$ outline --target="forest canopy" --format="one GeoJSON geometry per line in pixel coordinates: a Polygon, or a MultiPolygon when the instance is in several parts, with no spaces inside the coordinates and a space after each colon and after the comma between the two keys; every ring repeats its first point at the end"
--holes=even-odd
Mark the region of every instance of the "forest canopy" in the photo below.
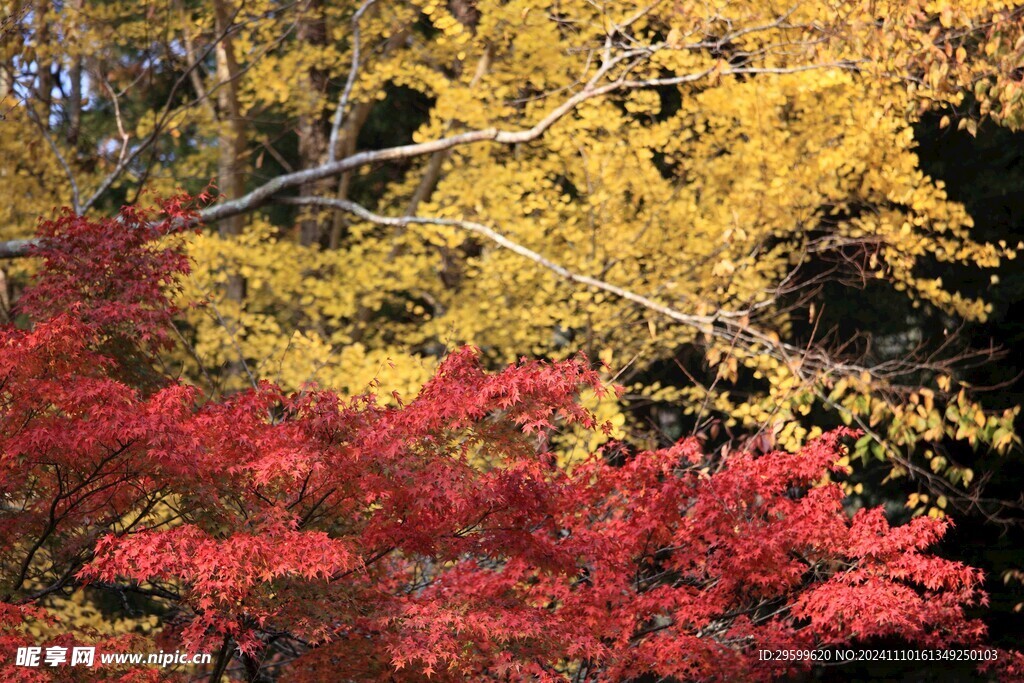
{"type": "Polygon", "coordinates": [[[968,612],[986,602],[981,571],[933,554],[950,523],[925,516],[893,528],[878,507],[848,516],[841,487],[827,476],[848,474],[842,440],[859,434],[842,428],[815,439],[798,452],[707,454],[694,436],[658,451],[586,455],[569,471],[547,447],[551,436],[569,428],[611,431],[577,400],[585,388],[599,397],[611,391],[584,356],[556,362],[522,361],[495,374],[483,371],[480,351],[469,346],[449,354],[414,399],[383,406],[372,394],[348,398],[310,385],[292,394],[267,381],[218,400],[159,372],[156,355],[171,344],[172,295],[189,269],[180,240],[167,247],[153,243],[195,219],[195,211],[179,198],[163,204],[163,215],[125,208],[118,221],[92,222],[69,211],[40,230],[42,270],[18,303],[32,328],[5,327],[0,338],[2,540],[0,544],[0,675],[17,680],[190,680],[181,667],[63,666],[68,648],[90,648],[104,655],[132,650],[214,653],[203,676],[214,680],[532,680],[769,680],[807,672],[815,661],[888,639],[953,656],[974,668],[1012,678],[1024,670],[1024,657],[985,645],[986,626],[968,612]],[[128,623],[96,619],[106,594],[119,596],[128,623]],[[22,654],[45,647],[47,669],[22,654]]]}
{"type": "MultiPolygon", "coordinates": [[[[587,368],[578,404],[602,430],[575,420],[544,431],[537,448],[569,479],[598,451],[608,463],[670,448],[692,436],[726,473],[733,454],[799,453],[840,427],[858,435],[806,480],[842,491],[847,513],[883,506],[893,527],[911,519],[969,518],[1001,538],[1019,539],[1022,502],[1009,470],[1019,461],[1019,401],[1007,390],[1014,373],[991,342],[1018,287],[1011,274],[1022,243],[1018,230],[975,225],[988,190],[955,191],[922,160],[947,140],[1013,133],[1023,124],[1024,9],[1014,3],[978,0],[801,2],[434,0],[141,2],[66,0],[54,3],[12,2],[4,6],[0,42],[0,172],[8,197],[0,207],[0,314],[12,329],[68,336],[99,325],[85,343],[111,380],[148,402],[170,382],[197,392],[196,404],[271,401],[260,382],[271,381],[276,396],[304,395],[313,384],[340,401],[365,401],[369,410],[400,409],[469,345],[478,371],[501,373],[520,362],[581,363],[587,368]],[[146,270],[123,255],[168,248],[176,261],[146,270]],[[202,200],[163,203],[183,191],[202,200]],[[158,291],[173,297],[165,305],[147,303],[158,291]],[[128,243],[108,236],[132,228],[128,243]],[[65,284],[44,285],[58,271],[65,284]]],[[[990,583],[1019,578],[1024,561],[1015,551],[984,559],[990,583]]],[[[1004,593],[998,610],[1008,616],[1022,599],[1004,593]]],[[[474,465],[487,472],[487,456],[473,452],[474,465]]]]}

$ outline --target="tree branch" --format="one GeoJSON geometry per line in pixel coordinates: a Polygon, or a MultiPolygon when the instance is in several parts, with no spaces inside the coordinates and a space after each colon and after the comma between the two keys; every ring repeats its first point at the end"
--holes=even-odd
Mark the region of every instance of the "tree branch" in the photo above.
{"type": "Polygon", "coordinates": [[[374,4],[377,0],[365,0],[354,14],[351,21],[352,29],[352,61],[345,85],[340,97],[333,121],[328,144],[328,164],[337,160],[337,144],[345,113],[360,66],[361,37],[360,32],[360,21],[367,10],[374,4]]]}
{"type": "MultiPolygon", "coordinates": [[[[495,127],[464,132],[426,142],[360,152],[339,160],[329,161],[319,166],[278,176],[242,196],[207,208],[199,212],[197,222],[210,223],[253,211],[282,191],[348,172],[368,165],[429,155],[463,146],[489,142],[509,146],[531,142],[540,138],[554,125],[587,101],[616,92],[686,84],[698,81],[713,75],[791,74],[813,70],[857,70],[858,62],[846,61],[811,64],[785,68],[716,65],[697,72],[679,76],[649,79],[629,79],[630,71],[667,45],[659,44],[624,51],[600,67],[580,91],[565,100],[529,128],[517,131],[500,129],[495,127]],[[609,82],[599,84],[614,68],[628,62],[628,67],[622,75],[609,82]]],[[[22,239],[0,242],[0,258],[11,258],[29,255],[31,245],[22,239]]]]}
{"type": "MultiPolygon", "coordinates": [[[[617,91],[642,89],[695,82],[707,77],[717,71],[713,67],[685,76],[644,80],[630,79],[619,79],[600,86],[592,85],[593,81],[606,74],[610,66],[597,74],[585,88],[565,101],[528,129],[516,131],[489,128],[462,133],[427,142],[361,152],[344,159],[326,163],[317,167],[279,176],[235,200],[224,202],[201,211],[199,217],[204,222],[211,222],[254,210],[283,190],[353,170],[366,165],[427,155],[481,142],[492,142],[503,145],[513,145],[531,142],[543,136],[552,126],[586,101],[617,91]]],[[[756,74],[760,73],[785,74],[818,69],[857,69],[854,62],[837,62],[826,64],[789,68],[768,68],[746,67],[726,68],[717,72],[722,75],[756,74]]]]}
{"type": "Polygon", "coordinates": [[[321,197],[294,197],[277,200],[285,204],[329,207],[350,213],[375,224],[396,227],[405,227],[409,225],[438,225],[458,228],[481,236],[498,245],[534,262],[568,281],[611,294],[616,297],[632,302],[696,330],[703,334],[733,343],[738,341],[765,349],[773,356],[789,365],[797,375],[832,372],[851,375],[872,372],[870,368],[841,362],[822,351],[814,351],[783,342],[776,336],[751,327],[749,319],[750,311],[718,311],[710,315],[689,314],[640,294],[600,279],[575,272],[526,247],[511,240],[490,227],[477,222],[442,218],[408,216],[390,217],[377,214],[350,200],[321,197]]]}

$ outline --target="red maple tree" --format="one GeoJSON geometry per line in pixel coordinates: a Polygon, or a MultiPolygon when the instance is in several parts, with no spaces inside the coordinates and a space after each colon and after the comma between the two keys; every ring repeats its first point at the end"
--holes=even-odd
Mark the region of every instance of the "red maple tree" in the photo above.
{"type": "MultiPolygon", "coordinates": [[[[175,649],[216,653],[209,680],[494,680],[769,680],[810,668],[810,660],[762,661],[759,652],[846,646],[886,638],[917,647],[982,647],[985,627],[964,610],[984,603],[979,571],[928,553],[950,523],[926,518],[892,528],[878,509],[846,515],[839,486],[820,483],[842,455],[846,429],[830,433],[794,454],[706,456],[695,439],[612,463],[597,454],[570,472],[558,467],[543,435],[570,424],[600,428],[576,400],[581,387],[604,391],[600,377],[584,358],[555,363],[524,362],[494,374],[483,370],[478,352],[467,347],[450,355],[415,399],[384,406],[370,395],[348,398],[314,387],[290,395],[269,383],[216,401],[154,370],[153,359],[170,341],[166,327],[174,313],[169,290],[189,269],[181,250],[158,239],[193,219],[186,200],[165,202],[161,216],[126,208],[119,220],[95,222],[66,213],[41,225],[43,269],[19,305],[33,325],[0,329],[0,676],[5,680],[163,680],[175,673],[159,669],[18,667],[13,656],[18,646],[39,645],[24,624],[59,618],[45,609],[47,598],[83,587],[140,600],[162,617],[159,635],[126,644],[83,631],[58,634],[44,644],[83,642],[120,650],[175,649]]],[[[1003,652],[1004,672],[1016,676],[1021,668],[1003,652]]]]}

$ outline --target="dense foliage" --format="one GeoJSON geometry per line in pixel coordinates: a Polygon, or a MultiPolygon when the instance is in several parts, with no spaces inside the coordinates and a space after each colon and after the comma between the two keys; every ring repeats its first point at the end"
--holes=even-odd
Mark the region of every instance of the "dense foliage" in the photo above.
{"type": "MultiPolygon", "coordinates": [[[[126,208],[119,222],[94,222],[67,214],[42,224],[42,271],[22,301],[29,328],[5,327],[0,348],[3,399],[0,441],[0,669],[5,680],[66,680],[72,668],[19,668],[12,661],[16,646],[80,643],[143,650],[170,647],[219,653],[211,677],[220,681],[234,657],[245,680],[261,680],[263,666],[288,680],[509,680],[623,680],[649,674],[677,679],[763,680],[793,673],[810,662],[763,663],[757,650],[833,646],[892,638],[921,647],[981,646],[985,628],[964,611],[983,602],[978,571],[928,553],[949,523],[924,517],[894,529],[877,509],[846,516],[838,484],[821,484],[825,473],[847,470],[839,464],[847,431],[830,432],[794,454],[707,456],[695,438],[658,451],[589,456],[570,472],[556,466],[549,438],[565,425],[602,428],[577,400],[580,389],[609,390],[583,357],[555,363],[523,362],[493,375],[482,370],[478,350],[452,352],[414,400],[385,405],[370,394],[350,399],[312,386],[291,394],[267,382],[217,401],[166,375],[137,388],[125,381],[165,337],[175,311],[164,285],[178,282],[188,269],[179,245],[153,242],[189,219],[191,210],[179,200],[164,204],[164,219],[126,208]],[[49,601],[86,588],[131,599],[135,610],[158,616],[157,628],[120,642],[60,619],[49,601]],[[109,279],[129,265],[148,275],[145,280],[109,279]]],[[[79,672],[91,676],[161,677],[169,671],[108,667],[79,672]]],[[[1002,652],[1005,671],[1016,665],[1002,652]]]]}
{"type": "MultiPolygon", "coordinates": [[[[990,269],[1016,256],[1016,239],[982,243],[971,236],[972,218],[919,168],[912,126],[926,110],[938,111],[944,126],[976,132],[979,113],[1012,127],[1019,123],[1021,8],[998,1],[803,2],[784,7],[768,2],[413,1],[404,3],[334,2],[85,3],[77,0],[42,10],[14,2],[4,24],[2,89],[8,103],[0,163],[13,199],[0,208],[0,231],[18,238],[53,204],[112,213],[145,187],[168,193],[216,180],[225,200],[202,213],[216,229],[191,241],[197,267],[187,295],[212,302],[190,314],[186,330],[194,352],[179,359],[192,380],[214,393],[250,384],[244,365],[294,390],[311,378],[353,396],[376,378],[408,394],[432,375],[445,350],[466,342],[480,347],[491,368],[525,357],[566,358],[581,350],[606,360],[630,391],[593,404],[619,436],[642,431],[651,447],[718,422],[724,435],[765,431],[768,441],[794,449],[829,425],[852,424],[866,432],[852,455],[866,465],[877,459],[890,463],[889,475],[909,478],[917,514],[971,509],[985,498],[968,491],[985,468],[959,452],[1004,453],[1016,445],[1015,406],[987,409],[960,380],[963,343],[919,334],[920,309],[945,320],[947,330],[990,314],[982,291],[963,292],[936,263],[990,269]],[[829,315],[834,301],[864,286],[881,292],[865,301],[897,302],[899,317],[882,310],[852,331],[829,315]]],[[[985,505],[986,514],[1006,517],[999,505],[985,505]]]]}
{"type": "MultiPolygon", "coordinates": [[[[500,410],[450,429],[405,434],[439,444],[416,453],[440,455],[453,438],[474,468],[457,476],[474,483],[516,455],[554,454],[548,478],[587,497],[577,476],[601,447],[610,466],[699,437],[700,463],[673,466],[677,477],[725,474],[742,452],[798,451],[838,426],[860,431],[814,481],[841,486],[848,511],[883,506],[891,523],[952,514],[959,523],[934,546],[942,556],[985,569],[991,603],[971,607],[1004,645],[1020,642],[1024,568],[1021,484],[1019,343],[1020,153],[1024,4],[999,0],[805,0],[781,5],[763,0],[342,0],[13,2],[0,7],[0,292],[0,313],[28,402],[12,409],[44,442],[51,478],[17,480],[19,495],[57,493],[52,511],[44,506],[0,576],[13,601],[42,605],[80,635],[178,633],[197,612],[185,587],[196,528],[221,543],[248,513],[282,505],[287,472],[255,486],[231,440],[195,426],[211,410],[248,428],[246,446],[287,443],[323,402],[336,401],[340,414],[403,420],[422,386],[457,366],[480,381],[524,359],[542,360],[581,382],[564,396],[531,395],[538,405],[585,407],[513,446],[518,427],[500,410]],[[62,446],[43,426],[69,419],[86,439],[90,420],[110,438],[144,422],[138,411],[180,410],[153,434],[187,434],[194,448],[165,446],[182,468],[201,451],[237,453],[236,468],[209,482],[191,470],[180,473],[198,488],[108,470],[97,442],[62,446]],[[170,530],[181,562],[143,586],[94,576],[93,588],[75,590],[100,538],[80,529],[170,530]],[[206,189],[213,178],[216,197],[149,210],[147,197],[206,189]],[[81,446],[101,480],[56,462],[81,446]],[[77,495],[94,486],[112,498],[93,507],[77,495]],[[79,375],[95,383],[93,404],[76,395],[79,375]],[[39,217],[69,205],[31,239],[39,217]],[[78,471],[85,490],[64,479],[78,471]],[[47,522],[67,512],[71,526],[47,522]]],[[[283,672],[290,656],[329,650],[242,624],[216,651],[229,653],[250,634],[267,643],[283,672]]],[[[553,665],[599,676],[610,664],[567,656],[553,665]]],[[[112,457],[115,464],[150,460],[144,439],[112,457]]],[[[332,469],[332,463],[295,448],[294,467],[332,469]]],[[[38,641],[57,633],[36,618],[25,632],[38,641]]],[[[359,543],[359,528],[323,528],[311,527],[359,543]]],[[[780,596],[753,611],[758,620],[786,602],[780,596]]],[[[756,495],[801,497],[805,486],[756,495]]],[[[31,455],[14,430],[11,451],[31,455]]],[[[3,513],[27,513],[17,495],[3,513]]],[[[836,568],[803,577],[805,589],[836,568]]]]}

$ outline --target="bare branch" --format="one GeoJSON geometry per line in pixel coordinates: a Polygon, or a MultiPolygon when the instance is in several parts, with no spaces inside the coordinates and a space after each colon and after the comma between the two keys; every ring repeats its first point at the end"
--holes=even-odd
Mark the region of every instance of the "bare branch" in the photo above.
{"type": "Polygon", "coordinates": [[[360,52],[361,48],[360,21],[367,10],[374,4],[377,0],[365,0],[354,14],[351,21],[352,29],[352,60],[350,70],[334,116],[328,146],[328,163],[335,162],[337,155],[337,144],[345,113],[360,66],[360,52]]]}
{"type": "MultiPolygon", "coordinates": [[[[717,71],[714,67],[683,76],[645,80],[635,79],[619,79],[599,86],[594,84],[618,62],[614,60],[608,65],[604,65],[584,89],[569,98],[529,128],[517,132],[493,128],[465,132],[427,142],[366,151],[316,167],[279,176],[235,200],[224,202],[200,212],[200,218],[206,223],[254,210],[281,191],[353,170],[371,164],[412,158],[452,149],[456,147],[486,142],[508,145],[524,144],[539,139],[555,124],[586,101],[618,91],[640,89],[697,82],[717,71]]],[[[838,69],[853,70],[858,67],[852,62],[836,62],[788,68],[727,67],[717,72],[723,76],[746,74],[787,74],[820,69],[838,69]]],[[[629,55],[637,57],[638,51],[630,51],[629,55]]]]}
{"type": "Polygon", "coordinates": [[[253,388],[259,390],[259,384],[248,365],[245,359],[244,353],[236,338],[237,327],[228,324],[211,298],[209,298],[208,302],[219,323],[228,335],[239,357],[239,361],[245,372],[253,388]]]}
{"type": "MultiPolygon", "coordinates": [[[[341,159],[329,160],[322,165],[278,176],[244,195],[207,208],[199,213],[200,222],[211,223],[253,211],[282,191],[348,172],[368,165],[429,155],[463,146],[489,142],[505,145],[525,144],[539,139],[553,126],[585,102],[616,92],[693,83],[714,75],[790,74],[812,70],[857,70],[857,62],[846,61],[804,65],[787,68],[775,68],[720,64],[693,73],[672,77],[648,79],[629,78],[629,73],[660,50],[668,48],[663,43],[623,51],[603,64],[581,88],[527,129],[517,131],[500,129],[495,127],[464,132],[426,142],[360,152],[341,159]],[[619,65],[627,66],[623,74],[607,82],[601,83],[619,65]]],[[[26,256],[31,245],[23,240],[0,242],[0,258],[26,256]]],[[[119,165],[121,169],[152,143],[169,113],[165,111],[154,132],[119,165]]],[[[335,123],[343,119],[349,91],[340,103],[335,118],[335,123]]],[[[373,0],[366,0],[359,10],[363,13],[373,5],[373,0]]],[[[332,129],[332,153],[339,134],[332,129]]],[[[354,69],[350,74],[350,81],[356,77],[354,69]]],[[[188,76],[183,74],[179,82],[188,76]]]]}
{"type": "Polygon", "coordinates": [[[49,134],[46,126],[39,118],[31,105],[26,108],[30,120],[36,125],[40,133],[54,154],[63,170],[69,182],[72,193],[72,209],[77,213],[81,213],[82,209],[80,202],[80,191],[75,176],[66,159],[53,139],[49,134]]]}
{"type": "Polygon", "coordinates": [[[604,291],[656,311],[685,324],[693,326],[707,326],[717,321],[717,316],[697,316],[681,313],[647,298],[601,280],[577,273],[554,262],[540,254],[509,239],[486,225],[471,221],[413,216],[389,217],[376,214],[349,200],[320,197],[298,197],[279,200],[284,203],[295,205],[327,206],[348,212],[375,224],[397,227],[405,227],[412,224],[449,226],[475,233],[484,237],[498,245],[530,260],[553,272],[566,280],[604,291]]]}
{"type": "MultiPolygon", "coordinates": [[[[79,209],[75,209],[76,213],[82,213],[88,210],[112,185],[135,156],[134,153],[129,159],[128,150],[130,136],[125,130],[119,102],[119,97],[113,90],[108,81],[99,74],[95,74],[110,95],[114,109],[116,123],[121,141],[121,145],[117,162],[113,170],[107,175],[87,201],[79,209]]],[[[150,137],[152,141],[160,131],[156,130],[150,137]]]]}
{"type": "Polygon", "coordinates": [[[279,199],[283,204],[330,207],[350,213],[375,224],[396,227],[412,225],[438,225],[458,228],[481,236],[498,245],[534,262],[568,281],[611,294],[618,298],[632,302],[677,322],[697,330],[703,335],[724,340],[731,344],[739,342],[763,349],[792,368],[795,373],[803,379],[819,374],[837,373],[850,375],[871,372],[871,368],[841,362],[822,351],[813,351],[783,342],[776,335],[760,331],[750,326],[749,311],[730,311],[720,310],[710,315],[689,314],[640,294],[600,279],[575,272],[526,247],[511,240],[490,227],[474,221],[412,216],[390,217],[377,214],[349,200],[324,197],[297,197],[279,199]]]}
{"type": "Polygon", "coordinates": [[[31,255],[34,249],[42,245],[39,239],[17,239],[0,242],[0,257],[5,259],[25,257],[31,255]]]}

